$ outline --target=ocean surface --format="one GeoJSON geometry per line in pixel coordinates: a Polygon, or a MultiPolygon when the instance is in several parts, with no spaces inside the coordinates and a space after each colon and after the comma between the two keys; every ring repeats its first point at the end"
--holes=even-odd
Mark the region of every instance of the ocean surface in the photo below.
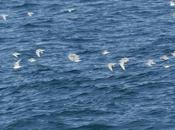
{"type": "Polygon", "coordinates": [[[0,14],[7,14],[7,20],[0,19],[0,130],[175,130],[175,65],[165,69],[163,65],[171,65],[175,64],[175,58],[171,54],[175,49],[175,7],[171,7],[168,0],[64,0],[0,0],[0,14]],[[128,57],[129,61],[124,72],[118,64],[114,67],[113,73],[107,68],[107,64],[112,62],[116,63],[123,57],[128,57]],[[80,56],[82,62],[74,63],[67,58],[70,53],[74,53],[80,56]],[[13,70],[13,65],[19,59],[21,59],[21,68],[17,70],[13,70]],[[145,65],[145,61],[149,59],[154,59],[156,64],[151,67],[145,65]],[[40,58],[36,56],[35,50],[40,48],[45,50],[40,58]],[[169,61],[160,61],[161,55],[168,55],[169,61]],[[17,58],[11,55],[16,51],[22,54],[17,58]],[[28,62],[28,59],[34,57],[37,61],[32,63],[28,62]],[[107,55],[102,55],[103,50],[107,50],[111,53],[107,55]],[[26,12],[32,12],[34,13],[30,18],[26,12]]]}

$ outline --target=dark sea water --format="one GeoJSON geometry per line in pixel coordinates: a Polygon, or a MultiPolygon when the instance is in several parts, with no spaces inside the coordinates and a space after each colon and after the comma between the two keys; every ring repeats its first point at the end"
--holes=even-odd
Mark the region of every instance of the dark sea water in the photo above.
{"type": "Polygon", "coordinates": [[[175,63],[175,59],[170,55],[175,49],[175,7],[169,7],[169,1],[163,0],[60,0],[0,0],[0,14],[8,14],[7,21],[0,19],[0,130],[175,130],[175,66],[165,69],[163,65],[175,63]],[[126,67],[126,71],[122,71],[118,65],[114,68],[114,72],[110,72],[106,65],[110,62],[117,62],[123,57],[128,57],[130,60],[126,67]],[[15,52],[21,52],[20,56],[22,68],[18,70],[13,70],[13,65],[16,60],[12,55],[15,52]],[[71,62],[67,57],[69,53],[75,53],[79,55],[82,61],[78,63],[71,62]],[[45,51],[41,58],[36,58],[35,51],[38,47],[44,49],[45,51]],[[147,59],[154,59],[157,64],[151,67],[144,66],[147,59]],[[163,62],[158,58],[165,54],[169,56],[170,60],[163,62]],[[38,60],[34,63],[29,63],[27,59],[33,57],[38,60]],[[105,56],[100,53],[104,50],[109,50],[110,54],[105,56]],[[26,15],[30,10],[35,14],[31,17],[26,15]],[[73,8],[72,12],[67,11],[73,8]]]}

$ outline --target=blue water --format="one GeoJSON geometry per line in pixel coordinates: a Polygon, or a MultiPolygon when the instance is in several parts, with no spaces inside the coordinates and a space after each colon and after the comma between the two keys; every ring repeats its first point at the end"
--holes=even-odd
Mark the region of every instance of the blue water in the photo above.
{"type": "Polygon", "coordinates": [[[7,21],[0,19],[0,130],[175,130],[175,66],[165,69],[163,65],[175,63],[175,58],[171,57],[171,52],[175,50],[175,7],[169,7],[169,1],[163,0],[80,0],[10,0],[0,0],[0,14],[8,14],[7,21]],[[126,67],[126,71],[122,71],[118,65],[114,68],[114,72],[110,72],[106,65],[108,62],[116,62],[123,57],[127,57],[131,59],[126,67]],[[16,60],[11,54],[15,52],[21,52],[21,63],[23,67],[18,70],[13,70],[13,65],[16,60]],[[66,56],[70,53],[75,53],[80,55],[82,61],[78,63],[71,62],[66,56]],[[155,59],[157,64],[152,67],[148,67],[143,63],[148,59],[155,59]],[[45,49],[45,52],[40,59],[35,56],[35,50],[39,48],[45,49]],[[172,58],[166,62],[161,62],[158,58],[165,54],[172,58]],[[38,62],[30,63],[26,60],[32,57],[36,58],[38,62]],[[109,50],[110,54],[105,56],[100,53],[104,50],[109,50]],[[27,16],[28,11],[35,12],[32,17],[27,16]],[[67,11],[74,8],[72,12],[67,11]]]}

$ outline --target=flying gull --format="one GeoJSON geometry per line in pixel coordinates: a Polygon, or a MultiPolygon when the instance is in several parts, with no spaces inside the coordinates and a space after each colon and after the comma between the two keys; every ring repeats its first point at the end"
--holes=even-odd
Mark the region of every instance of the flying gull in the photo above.
{"type": "Polygon", "coordinates": [[[169,59],[167,55],[164,55],[160,57],[161,60],[166,61],[169,59]]]}
{"type": "Polygon", "coordinates": [[[169,6],[175,6],[175,1],[173,0],[171,0],[169,4],[171,5],[169,6]]]}
{"type": "Polygon", "coordinates": [[[41,57],[41,54],[43,54],[45,50],[43,49],[37,49],[36,51],[36,55],[39,57],[41,57]]]}
{"type": "Polygon", "coordinates": [[[68,56],[68,59],[71,61],[76,62],[80,62],[81,61],[79,55],[72,53],[71,52],[68,56]]]}
{"type": "Polygon", "coordinates": [[[34,58],[29,58],[28,61],[32,63],[37,61],[36,60],[35,58],[34,58]]]}
{"type": "Polygon", "coordinates": [[[17,58],[21,55],[19,52],[14,52],[12,55],[17,58]]]}
{"type": "Polygon", "coordinates": [[[20,65],[21,60],[19,60],[15,62],[13,68],[15,70],[19,69],[23,66],[20,65]]]}
{"type": "Polygon", "coordinates": [[[1,14],[2,19],[5,21],[7,20],[8,15],[4,14],[1,14]]]}
{"type": "Polygon", "coordinates": [[[154,60],[153,59],[149,59],[148,61],[147,59],[146,65],[151,67],[151,66],[156,64],[154,60]]]}
{"type": "Polygon", "coordinates": [[[175,52],[174,50],[171,54],[174,58],[175,56],[175,52]]]}
{"type": "Polygon", "coordinates": [[[115,67],[116,63],[108,63],[107,66],[109,70],[113,72],[113,67],[115,67]]]}
{"type": "Polygon", "coordinates": [[[31,17],[34,13],[32,12],[27,12],[27,15],[31,17]]]}
{"type": "Polygon", "coordinates": [[[125,58],[127,57],[123,58],[119,60],[119,64],[123,71],[124,69],[125,71],[125,65],[129,62],[129,58],[125,58]]]}
{"type": "Polygon", "coordinates": [[[73,8],[66,10],[70,13],[76,10],[73,8]]]}
{"type": "Polygon", "coordinates": [[[101,53],[104,55],[106,55],[110,53],[108,50],[105,50],[101,53]]]}

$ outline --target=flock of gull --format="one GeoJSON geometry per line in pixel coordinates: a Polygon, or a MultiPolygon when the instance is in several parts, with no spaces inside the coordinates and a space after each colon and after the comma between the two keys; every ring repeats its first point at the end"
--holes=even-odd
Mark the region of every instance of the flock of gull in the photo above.
{"type": "MultiPolygon", "coordinates": [[[[111,62],[113,63],[109,63],[106,65],[109,70],[113,72],[113,68],[118,64],[124,72],[126,69],[126,65],[128,64],[129,60],[129,58],[125,57],[124,57],[122,58],[117,62],[119,63],[111,62]]],[[[71,52],[68,56],[69,60],[73,62],[80,62],[81,60],[80,61],[80,56],[76,54],[72,53],[71,52]]],[[[156,65],[156,61],[153,59],[147,59],[149,60],[145,61],[145,65],[149,67],[153,67],[151,66],[156,65]]],[[[160,60],[163,61],[167,61],[171,58],[166,55],[164,55],[160,57],[160,60]]],[[[107,55],[111,53],[107,50],[103,50],[105,51],[102,51],[102,55],[107,55]]],[[[172,65],[163,65],[164,68],[171,68],[169,67],[175,66],[175,64],[170,64],[172,65]]],[[[174,51],[171,53],[172,57],[175,57],[175,51],[174,51]]]]}
{"type": "MultiPolygon", "coordinates": [[[[130,59],[131,58],[125,57],[121,58],[118,62],[119,63],[111,62],[113,63],[109,63],[105,66],[112,72],[113,72],[113,68],[118,64],[123,71],[127,70],[126,69],[126,66],[128,63],[130,59]]],[[[19,56],[22,54],[18,52],[14,52],[12,55],[18,60],[13,64],[13,68],[14,70],[18,70],[18,69],[22,68],[21,61],[21,59],[19,59],[19,56]]],[[[76,63],[81,62],[80,56],[74,53],[70,53],[67,57],[71,62],[75,62],[76,63]]],[[[145,61],[145,66],[146,64],[149,68],[150,67],[156,64],[156,61],[153,59],[147,59],[149,60],[145,61]]],[[[46,50],[38,48],[40,49],[36,49],[35,53],[37,57],[41,57],[41,56],[44,52],[46,50]]],[[[166,61],[169,60],[169,57],[166,55],[164,55],[160,57],[161,62],[162,61],[166,61]]],[[[4,14],[1,14],[0,16],[0,20],[1,19],[5,21],[7,20],[8,15],[4,14]]],[[[107,50],[103,50],[101,54],[104,55],[108,55],[111,53],[107,50]]],[[[32,63],[38,61],[34,58],[29,58],[28,61],[32,63]]],[[[31,17],[35,14],[32,12],[27,12],[27,14],[30,18],[31,17]]],[[[174,2],[173,0],[169,2],[170,6],[175,6],[175,0],[174,2]]],[[[171,64],[173,65],[165,65],[162,67],[167,68],[174,66],[175,66],[175,64],[171,64]]],[[[67,11],[70,13],[71,12],[75,10],[76,9],[68,9],[67,11]]],[[[174,57],[175,57],[175,51],[170,54],[174,57]]]]}
{"type": "MultiPolygon", "coordinates": [[[[22,67],[21,63],[21,59],[16,59],[18,60],[14,63],[13,68],[15,70],[20,69],[22,67]]],[[[37,49],[35,52],[37,57],[41,57],[42,53],[43,54],[45,50],[43,49],[37,49]]],[[[22,54],[18,52],[14,52],[12,55],[16,58],[20,58],[18,57],[22,54]]],[[[29,57],[28,62],[32,62],[30,63],[36,62],[36,59],[34,58],[30,58],[29,57]]]]}
{"type": "MultiPolygon", "coordinates": [[[[126,65],[128,64],[129,60],[129,58],[128,57],[125,57],[121,58],[118,62],[118,63],[113,62],[109,63],[106,64],[108,65],[106,65],[108,69],[112,72],[113,72],[113,68],[118,64],[124,72],[126,69],[126,65]]],[[[83,60],[81,60],[79,55],[74,53],[69,53],[67,57],[71,62],[73,62],[78,63],[82,61],[83,60]]],[[[147,59],[149,60],[145,61],[145,65],[149,67],[151,67],[156,64],[156,61],[153,59],[147,59]]],[[[21,68],[22,66],[20,62],[21,62],[21,59],[19,59],[14,63],[13,68],[15,70],[17,70],[21,68]]],[[[37,49],[35,52],[37,57],[41,57],[45,50],[43,49],[37,49]]],[[[160,57],[160,60],[163,61],[167,61],[171,58],[166,55],[164,55],[160,57]]],[[[20,58],[18,57],[22,54],[18,52],[14,52],[12,55],[16,58],[20,58]]],[[[111,53],[107,50],[103,50],[105,51],[102,51],[101,55],[108,55],[111,53]]],[[[34,58],[29,58],[28,61],[32,63],[38,61],[34,58]]],[[[169,68],[173,66],[175,66],[175,64],[170,64],[172,65],[165,65],[162,67],[166,68],[169,68]]],[[[174,51],[171,53],[172,57],[175,57],[175,51],[174,51]]]]}

